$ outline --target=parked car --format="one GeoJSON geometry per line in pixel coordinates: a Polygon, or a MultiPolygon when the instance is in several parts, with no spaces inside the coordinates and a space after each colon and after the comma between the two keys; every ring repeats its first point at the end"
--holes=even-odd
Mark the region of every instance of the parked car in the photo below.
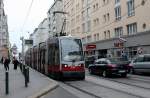
{"type": "Polygon", "coordinates": [[[150,73],[150,54],[143,54],[141,55],[137,55],[139,56],[135,57],[135,59],[131,61],[130,66],[133,66],[132,73],[150,73]]]}
{"type": "Polygon", "coordinates": [[[121,58],[103,58],[95,60],[94,64],[90,64],[88,68],[90,74],[99,74],[105,77],[107,77],[111,76],[115,74],[118,74],[122,76],[122,77],[126,77],[127,75],[127,74],[131,68],[129,65],[129,61],[125,60],[121,58]]]}

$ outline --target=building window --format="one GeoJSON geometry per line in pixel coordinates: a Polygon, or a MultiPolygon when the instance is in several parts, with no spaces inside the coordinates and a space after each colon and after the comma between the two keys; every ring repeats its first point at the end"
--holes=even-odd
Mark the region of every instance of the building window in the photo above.
{"type": "Polygon", "coordinates": [[[121,3],[120,2],[120,0],[115,0],[115,4],[121,3]]]}
{"type": "Polygon", "coordinates": [[[87,5],[85,3],[87,2],[84,0],[82,0],[82,8],[83,8],[87,5]]]}
{"type": "Polygon", "coordinates": [[[98,42],[99,38],[99,33],[97,33],[97,38],[96,38],[98,42]]]}
{"type": "Polygon", "coordinates": [[[136,34],[137,32],[137,23],[133,23],[128,25],[127,24],[127,29],[128,35],[136,34]]]}
{"type": "Polygon", "coordinates": [[[107,14],[103,15],[104,21],[105,22],[109,21],[110,20],[110,16],[108,12],[107,14]]]}
{"type": "Polygon", "coordinates": [[[85,33],[85,23],[83,23],[82,26],[82,32],[85,33]]]}
{"type": "Polygon", "coordinates": [[[108,38],[107,37],[106,31],[104,31],[104,39],[108,38]]]}
{"type": "Polygon", "coordinates": [[[107,38],[110,38],[110,30],[108,30],[107,33],[107,38]]]}
{"type": "Polygon", "coordinates": [[[105,23],[106,21],[106,15],[103,15],[104,21],[105,23]]]}
{"type": "Polygon", "coordinates": [[[82,11],[82,19],[84,22],[85,18],[85,11],[82,11]]]}
{"type": "Polygon", "coordinates": [[[128,16],[131,16],[135,15],[134,0],[127,0],[128,12],[128,16]]]}
{"type": "Polygon", "coordinates": [[[87,24],[87,32],[90,32],[91,30],[91,21],[88,21],[87,24]]]}
{"type": "Polygon", "coordinates": [[[96,18],[93,20],[94,26],[98,26],[99,24],[99,18],[96,18]]]}
{"type": "Polygon", "coordinates": [[[76,16],[76,22],[79,22],[80,20],[80,15],[76,16]]]}
{"type": "Polygon", "coordinates": [[[116,8],[115,6],[115,14],[116,20],[121,20],[121,6],[117,6],[116,8]]]}
{"type": "Polygon", "coordinates": [[[96,10],[98,10],[99,6],[97,2],[96,5],[96,10]]]}
{"type": "Polygon", "coordinates": [[[82,38],[82,42],[85,43],[86,43],[86,38],[82,38]]]}
{"type": "Polygon", "coordinates": [[[104,5],[108,4],[109,0],[103,0],[103,5],[104,5]]]}
{"type": "Polygon", "coordinates": [[[109,21],[110,20],[110,16],[108,12],[107,14],[107,20],[109,21]]]}
{"type": "Polygon", "coordinates": [[[87,42],[91,42],[92,40],[91,36],[87,36],[87,42]]]}
{"type": "Polygon", "coordinates": [[[88,7],[87,10],[87,18],[91,17],[90,16],[90,7],[88,7]]]}
{"type": "Polygon", "coordinates": [[[104,31],[104,39],[109,39],[110,37],[110,30],[106,30],[108,31],[104,31]]]}
{"type": "Polygon", "coordinates": [[[121,37],[123,34],[123,27],[117,27],[119,28],[115,28],[115,37],[121,37]]]}
{"type": "Polygon", "coordinates": [[[96,38],[96,34],[94,34],[94,41],[98,40],[96,38]]]}

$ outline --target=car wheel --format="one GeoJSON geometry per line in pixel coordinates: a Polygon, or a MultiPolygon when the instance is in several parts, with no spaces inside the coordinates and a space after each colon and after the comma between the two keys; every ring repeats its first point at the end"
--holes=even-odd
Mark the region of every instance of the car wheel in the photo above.
{"type": "Polygon", "coordinates": [[[103,77],[107,77],[108,75],[106,71],[104,70],[102,74],[103,77]]]}
{"type": "Polygon", "coordinates": [[[89,73],[92,74],[93,74],[92,70],[93,69],[89,68],[89,73]]]}
{"type": "Polygon", "coordinates": [[[123,77],[127,77],[127,73],[124,73],[120,75],[123,77]]]}
{"type": "Polygon", "coordinates": [[[135,70],[132,68],[130,72],[131,74],[135,74],[135,70]]]}

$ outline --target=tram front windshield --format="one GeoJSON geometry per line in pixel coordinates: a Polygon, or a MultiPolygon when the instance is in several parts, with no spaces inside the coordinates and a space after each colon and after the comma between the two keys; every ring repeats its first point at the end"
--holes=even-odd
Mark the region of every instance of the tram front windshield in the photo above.
{"type": "Polygon", "coordinates": [[[61,57],[62,61],[70,61],[68,62],[82,61],[83,59],[83,55],[82,44],[80,39],[62,39],[61,42],[61,57]]]}

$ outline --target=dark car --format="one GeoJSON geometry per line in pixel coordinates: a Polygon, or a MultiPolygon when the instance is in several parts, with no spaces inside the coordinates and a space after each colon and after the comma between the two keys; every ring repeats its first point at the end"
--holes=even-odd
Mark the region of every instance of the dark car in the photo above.
{"type": "Polygon", "coordinates": [[[136,74],[137,73],[150,73],[150,54],[144,54],[140,55],[137,55],[139,56],[135,57],[134,61],[133,59],[130,65],[133,66],[132,73],[136,74]]]}
{"type": "Polygon", "coordinates": [[[100,58],[102,59],[98,59],[93,63],[95,64],[90,64],[88,68],[91,75],[92,74],[99,74],[105,77],[107,77],[111,76],[115,74],[118,74],[122,76],[122,77],[126,77],[127,75],[127,74],[131,68],[129,65],[130,62],[121,58],[100,58]]]}

